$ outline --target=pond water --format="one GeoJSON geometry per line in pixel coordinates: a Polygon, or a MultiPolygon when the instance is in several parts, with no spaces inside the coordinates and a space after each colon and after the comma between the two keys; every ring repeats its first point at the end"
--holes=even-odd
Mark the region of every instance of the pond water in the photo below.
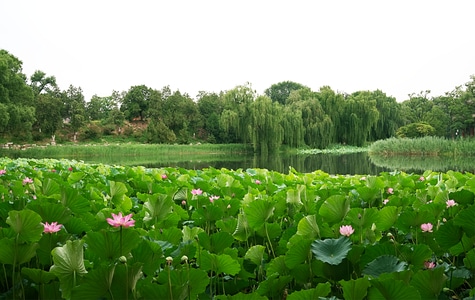
{"type": "Polygon", "coordinates": [[[248,155],[217,155],[213,156],[207,155],[200,156],[195,155],[191,157],[186,156],[160,157],[129,157],[125,160],[121,157],[78,157],[74,159],[92,163],[117,164],[122,165],[137,166],[139,165],[152,168],[157,167],[179,167],[189,169],[201,169],[210,167],[218,169],[222,168],[233,169],[261,168],[288,174],[290,167],[303,174],[320,170],[330,174],[353,175],[357,174],[368,175],[378,175],[382,172],[400,171],[421,174],[426,170],[445,172],[450,170],[475,173],[475,160],[470,157],[457,158],[423,157],[383,157],[371,156],[365,152],[346,154],[317,154],[309,155],[287,154],[278,154],[270,156],[248,155]]]}
{"type": "Polygon", "coordinates": [[[297,172],[306,173],[313,172],[317,170],[321,170],[330,174],[350,174],[348,175],[361,174],[376,175],[382,172],[391,171],[392,169],[375,165],[370,159],[367,153],[363,152],[362,153],[342,154],[343,155],[325,154],[304,155],[290,154],[278,154],[270,156],[246,155],[239,155],[231,156],[217,155],[213,157],[205,156],[193,156],[192,158],[186,157],[172,157],[148,158],[134,161],[130,160],[124,161],[119,158],[75,158],[85,162],[115,164],[135,166],[140,165],[147,167],[179,167],[189,169],[201,169],[210,167],[218,169],[222,168],[233,169],[261,168],[288,174],[290,168],[294,168],[297,172]]]}

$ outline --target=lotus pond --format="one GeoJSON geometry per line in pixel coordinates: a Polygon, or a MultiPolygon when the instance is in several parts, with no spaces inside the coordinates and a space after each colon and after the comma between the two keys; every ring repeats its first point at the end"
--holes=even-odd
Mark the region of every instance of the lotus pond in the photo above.
{"type": "Polygon", "coordinates": [[[214,169],[150,168],[89,164],[67,160],[2,158],[0,162],[0,288],[3,293],[0,299],[343,299],[475,299],[475,177],[470,173],[426,171],[422,174],[384,173],[377,175],[333,176],[323,172],[300,173],[292,169],[286,174],[264,169],[214,169]]]}

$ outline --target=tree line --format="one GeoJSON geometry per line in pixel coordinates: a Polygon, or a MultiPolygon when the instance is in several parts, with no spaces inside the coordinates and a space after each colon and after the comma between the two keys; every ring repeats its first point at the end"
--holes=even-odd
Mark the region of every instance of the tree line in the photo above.
{"type": "Polygon", "coordinates": [[[110,134],[129,136],[134,134],[126,124],[141,123],[144,129],[135,138],[141,142],[154,143],[179,143],[184,144],[192,142],[225,143],[243,143],[251,145],[256,152],[267,153],[277,150],[283,145],[293,148],[309,147],[322,149],[334,144],[361,146],[374,141],[391,137],[415,137],[431,135],[449,138],[465,136],[473,136],[475,116],[475,76],[470,76],[470,81],[441,96],[431,97],[429,91],[408,95],[409,99],[401,102],[379,90],[354,92],[350,94],[335,91],[326,85],[315,91],[304,85],[290,81],[279,82],[266,89],[263,94],[259,94],[247,83],[219,93],[202,91],[194,99],[187,94],[171,90],[168,85],[159,90],[143,85],[133,86],[127,91],[114,91],[108,96],[102,97],[95,95],[86,102],[81,88],[71,85],[65,90],[59,89],[55,77],[38,70],[29,77],[22,73],[22,61],[5,50],[0,50],[0,133],[3,139],[15,138],[27,141],[38,141],[59,136],[75,139],[95,138],[110,134]]]}

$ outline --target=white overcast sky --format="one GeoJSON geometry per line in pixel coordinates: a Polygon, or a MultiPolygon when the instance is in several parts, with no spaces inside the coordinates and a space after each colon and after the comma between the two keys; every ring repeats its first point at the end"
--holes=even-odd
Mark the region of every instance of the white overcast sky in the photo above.
{"type": "Polygon", "coordinates": [[[259,95],[274,83],[290,80],[306,85],[315,91],[326,85],[337,91],[349,93],[362,90],[380,90],[400,101],[406,100],[408,94],[431,90],[430,96],[439,96],[470,80],[470,75],[475,75],[475,0],[439,1],[435,0],[389,1],[346,0],[338,1],[277,1],[175,0],[171,1],[39,0],[0,0],[0,49],[5,49],[23,62],[23,71],[29,78],[36,69],[56,77],[59,86],[63,91],[71,85],[81,87],[87,100],[93,95],[108,96],[114,91],[127,91],[131,86],[143,84],[154,89],[160,89],[167,85],[194,98],[199,91],[220,92],[250,82],[259,95]]]}

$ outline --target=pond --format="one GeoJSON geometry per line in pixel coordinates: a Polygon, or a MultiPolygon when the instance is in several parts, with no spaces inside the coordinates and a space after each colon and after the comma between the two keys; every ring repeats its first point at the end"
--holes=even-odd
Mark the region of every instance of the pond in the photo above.
{"type": "Polygon", "coordinates": [[[277,154],[270,156],[248,155],[209,155],[145,157],[129,157],[125,160],[121,157],[78,157],[74,159],[90,163],[102,163],[135,166],[139,165],[152,168],[159,167],[179,167],[189,169],[201,169],[210,167],[218,169],[222,168],[233,169],[262,168],[288,174],[290,167],[303,174],[320,170],[330,174],[353,175],[357,174],[370,175],[377,175],[382,172],[401,171],[408,173],[422,173],[427,170],[443,172],[450,170],[474,173],[475,169],[475,160],[466,157],[457,159],[434,157],[407,157],[403,156],[393,157],[385,157],[371,156],[365,152],[345,154],[315,154],[309,155],[287,154],[277,154]]]}

